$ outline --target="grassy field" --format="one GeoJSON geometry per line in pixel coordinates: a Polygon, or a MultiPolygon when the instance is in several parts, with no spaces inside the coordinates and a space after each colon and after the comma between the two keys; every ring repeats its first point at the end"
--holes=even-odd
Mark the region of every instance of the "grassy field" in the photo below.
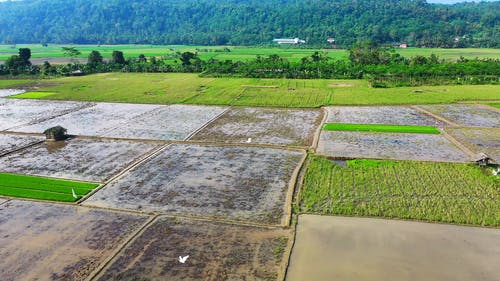
{"type": "Polygon", "coordinates": [[[368,82],[363,80],[329,80],[271,79],[231,78],[208,78],[200,77],[196,74],[174,73],[165,74],[119,73],[107,73],[76,77],[67,77],[41,81],[41,87],[37,89],[40,93],[33,92],[15,96],[17,98],[38,98],[56,100],[65,100],[167,104],[195,104],[218,105],[294,107],[319,107],[325,105],[381,105],[416,104],[453,103],[463,101],[493,101],[500,100],[500,85],[477,85],[404,87],[383,89],[370,87],[368,82]]]}
{"type": "Polygon", "coordinates": [[[32,80],[1,80],[0,78],[0,89],[4,88],[13,87],[19,85],[26,84],[34,81],[32,80]]]}
{"type": "Polygon", "coordinates": [[[338,131],[358,131],[381,132],[387,132],[410,133],[438,134],[441,132],[436,128],[431,126],[419,126],[397,125],[390,125],[368,124],[345,124],[333,123],[329,123],[324,126],[323,130],[338,131]]]}
{"type": "Polygon", "coordinates": [[[0,195],[14,197],[28,198],[46,200],[65,202],[74,202],[91,191],[98,186],[98,184],[55,179],[14,174],[0,173],[0,195]],[[72,189],[74,190],[78,198],[74,198],[72,194],[72,189]]]}
{"type": "Polygon", "coordinates": [[[498,108],[500,108],[500,103],[492,103],[488,104],[488,105],[498,108]]]}
{"type": "MultiPolygon", "coordinates": [[[[210,46],[186,46],[178,45],[172,46],[148,45],[54,45],[44,47],[39,44],[20,44],[16,45],[0,45],[0,60],[5,60],[10,56],[17,53],[19,48],[30,48],[32,51],[32,58],[64,58],[65,55],[62,51],[62,47],[74,47],[82,53],[78,58],[87,58],[89,54],[92,50],[99,50],[104,57],[109,58],[114,50],[118,50],[123,51],[126,57],[138,57],[139,53],[148,56],[168,56],[176,53],[185,51],[198,52],[200,58],[205,59],[213,58],[223,60],[229,59],[236,61],[243,61],[253,59],[258,55],[265,56],[273,54],[277,54],[291,61],[298,61],[305,56],[309,56],[316,51],[323,51],[327,53],[330,58],[339,59],[347,58],[348,54],[346,50],[334,49],[305,49],[288,46],[264,47],[210,46]]],[[[500,59],[500,49],[451,49],[421,48],[408,48],[406,49],[396,49],[397,52],[406,57],[412,57],[418,55],[428,56],[435,54],[444,59],[449,60],[456,60],[462,56],[466,58],[493,58],[500,59]]]]}
{"type": "Polygon", "coordinates": [[[301,195],[300,208],[301,212],[333,215],[368,216],[422,220],[440,222],[489,226],[500,226],[500,209],[499,180],[488,172],[476,166],[464,164],[415,162],[411,161],[381,161],[369,160],[348,162],[347,166],[343,167],[325,158],[312,156],[306,173],[301,195]]]}

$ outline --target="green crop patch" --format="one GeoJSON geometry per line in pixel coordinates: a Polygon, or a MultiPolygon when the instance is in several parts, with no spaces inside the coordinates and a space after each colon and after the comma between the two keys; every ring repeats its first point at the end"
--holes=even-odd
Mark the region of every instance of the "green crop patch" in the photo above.
{"type": "Polygon", "coordinates": [[[408,133],[436,134],[440,134],[440,131],[436,128],[432,126],[416,126],[394,125],[390,125],[368,124],[349,124],[333,123],[329,123],[324,126],[323,130],[336,131],[357,131],[380,132],[408,133]]]}
{"type": "Polygon", "coordinates": [[[91,75],[59,78],[47,80],[40,80],[38,92],[15,96],[19,98],[37,98],[49,100],[67,100],[78,101],[144,103],[149,104],[190,104],[244,106],[264,106],[298,108],[306,107],[310,108],[328,105],[392,105],[415,104],[449,104],[461,101],[494,101],[500,99],[499,85],[465,85],[402,87],[381,89],[371,87],[368,81],[361,80],[292,79],[230,78],[201,77],[197,74],[187,73],[103,73],[91,75]],[[41,92],[54,94],[39,94],[41,92]]]}
{"type": "Polygon", "coordinates": [[[21,85],[31,83],[35,81],[33,80],[20,80],[22,79],[8,80],[0,79],[0,89],[4,88],[8,88],[15,87],[21,85]]]}
{"type": "Polygon", "coordinates": [[[347,166],[343,167],[328,159],[316,156],[312,156],[309,161],[300,197],[300,212],[319,214],[380,217],[422,220],[439,222],[500,227],[500,212],[499,214],[500,195],[498,191],[500,180],[489,171],[471,164],[439,163],[408,161],[373,161],[357,160],[353,162],[348,161],[347,166]]]}
{"type": "Polygon", "coordinates": [[[392,166],[397,165],[398,161],[383,160],[363,159],[356,159],[354,160],[350,160],[346,161],[348,167],[373,167],[388,166],[392,166]]]}
{"type": "Polygon", "coordinates": [[[27,93],[17,94],[19,95],[10,96],[10,98],[16,98],[33,99],[37,99],[44,98],[55,94],[57,93],[51,92],[25,92],[27,93]]]}
{"type": "Polygon", "coordinates": [[[6,196],[26,198],[46,200],[66,202],[74,202],[87,194],[97,187],[97,183],[82,182],[47,178],[41,177],[4,173],[0,173],[0,195],[6,196]],[[73,194],[73,190],[76,197],[73,194]]]}
{"type": "Polygon", "coordinates": [[[491,103],[487,105],[494,107],[499,108],[500,108],[500,103],[491,103]]]}

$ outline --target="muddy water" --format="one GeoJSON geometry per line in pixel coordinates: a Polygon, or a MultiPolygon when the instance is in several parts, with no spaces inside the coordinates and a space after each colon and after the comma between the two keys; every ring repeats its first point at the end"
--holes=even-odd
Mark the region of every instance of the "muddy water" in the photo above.
{"type": "Polygon", "coordinates": [[[330,131],[322,131],[321,133],[317,151],[319,154],[336,157],[357,158],[374,158],[400,160],[442,161],[451,162],[467,162],[470,160],[468,155],[453,144],[442,135],[416,134],[392,133],[356,132],[330,131]]]}
{"type": "Polygon", "coordinates": [[[98,182],[110,177],[141,156],[159,145],[158,143],[146,142],[117,141],[113,140],[96,140],[75,138],[70,140],[55,142],[45,142],[27,149],[10,154],[2,158],[0,162],[0,171],[46,176],[66,178],[70,179],[94,181],[98,182]]]}
{"type": "Polygon", "coordinates": [[[360,281],[403,281],[407,280],[450,281],[472,280],[479,281],[500,281],[500,229],[490,229],[386,220],[361,218],[351,218],[302,215],[299,219],[295,244],[292,254],[286,280],[291,281],[313,280],[318,281],[349,281],[353,280],[360,281]]]}
{"type": "Polygon", "coordinates": [[[313,136],[322,119],[322,111],[316,109],[310,110],[288,109],[250,108],[232,108],[222,116],[195,135],[192,139],[202,141],[230,142],[231,143],[246,143],[250,137],[252,143],[283,145],[308,146],[312,145],[313,136]]]}
{"type": "Polygon", "coordinates": [[[59,151],[64,150],[64,149],[67,145],[67,142],[65,141],[50,141],[46,143],[45,147],[47,151],[49,154],[56,153],[59,151]]]}
{"type": "Polygon", "coordinates": [[[328,114],[328,118],[327,122],[332,123],[370,124],[383,124],[406,125],[418,125],[441,126],[446,125],[441,121],[437,120],[421,113],[415,109],[404,106],[358,106],[354,107],[346,106],[341,106],[337,107],[326,107],[328,114]]]}
{"type": "Polygon", "coordinates": [[[44,203],[18,201],[14,200],[0,205],[0,256],[2,260],[0,264],[1,280],[83,280],[129,235],[146,221],[147,217],[64,205],[52,205],[44,203]]]}
{"type": "Polygon", "coordinates": [[[0,97],[5,97],[20,94],[25,92],[25,90],[15,89],[0,89],[0,97]]]}
{"type": "Polygon", "coordinates": [[[500,128],[500,112],[499,112],[482,107],[478,105],[469,105],[462,104],[458,105],[430,105],[420,106],[424,109],[441,116],[447,119],[460,125],[467,126],[487,127],[494,128],[500,128]]]}
{"type": "Polygon", "coordinates": [[[493,159],[498,163],[500,163],[500,129],[492,128],[447,128],[446,131],[448,132],[455,138],[474,152],[476,153],[483,152],[493,159]]]}
{"type": "Polygon", "coordinates": [[[40,137],[28,136],[9,134],[0,134],[0,155],[26,146],[40,141],[44,139],[45,138],[40,137]]]}

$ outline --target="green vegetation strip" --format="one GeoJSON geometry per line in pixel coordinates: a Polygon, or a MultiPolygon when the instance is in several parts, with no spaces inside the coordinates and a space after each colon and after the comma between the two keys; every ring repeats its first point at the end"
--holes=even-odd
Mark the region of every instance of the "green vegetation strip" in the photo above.
{"type": "Polygon", "coordinates": [[[364,160],[348,161],[345,168],[326,158],[311,156],[301,194],[300,211],[307,213],[334,215],[369,216],[421,220],[439,222],[500,227],[500,197],[499,188],[500,180],[488,171],[473,165],[449,163],[434,163],[407,161],[386,161],[364,160]]]}
{"type": "Polygon", "coordinates": [[[55,94],[57,93],[51,92],[27,92],[17,95],[9,96],[9,98],[16,98],[19,96],[25,99],[39,99],[44,98],[55,94]]]}
{"type": "Polygon", "coordinates": [[[30,83],[35,81],[33,80],[0,80],[0,89],[5,88],[14,87],[20,85],[30,83]]]}
{"type": "MultiPolygon", "coordinates": [[[[63,52],[62,47],[74,47],[82,53],[77,58],[87,58],[92,50],[97,50],[106,58],[112,58],[112,52],[116,50],[124,52],[125,57],[130,57],[137,58],[141,53],[148,57],[155,56],[159,57],[164,56],[168,57],[183,52],[197,52],[201,59],[206,60],[213,58],[220,60],[247,61],[254,58],[258,55],[265,56],[276,54],[293,62],[300,61],[301,58],[312,55],[316,51],[324,52],[329,58],[336,59],[346,59],[349,51],[340,49],[308,49],[284,47],[277,46],[273,47],[219,46],[193,46],[171,45],[70,45],[72,46],[49,44],[47,47],[40,44],[18,44],[14,47],[11,45],[0,45],[0,60],[5,60],[14,55],[18,55],[18,48],[30,48],[33,59],[40,58],[70,58],[63,52]]],[[[492,48],[459,48],[455,49],[425,48],[397,48],[395,51],[405,57],[423,56],[427,57],[434,54],[448,61],[454,61],[462,57],[469,59],[482,58],[500,59],[500,50],[492,48]]]]}
{"type": "Polygon", "coordinates": [[[440,134],[440,132],[437,128],[430,126],[416,126],[394,125],[390,125],[368,124],[347,124],[333,123],[329,123],[324,126],[323,130],[340,131],[358,131],[381,132],[411,133],[434,134],[440,134]]]}
{"type": "Polygon", "coordinates": [[[74,202],[91,191],[99,185],[95,183],[82,182],[63,180],[32,176],[12,174],[0,173],[0,195],[16,197],[37,199],[46,200],[66,202],[74,202]],[[74,190],[77,196],[78,197],[74,199],[72,190],[74,190]]]}
{"type": "Polygon", "coordinates": [[[186,73],[146,73],[106,73],[85,76],[60,78],[48,80],[39,80],[40,92],[54,93],[50,94],[27,93],[15,96],[17,98],[38,98],[50,100],[65,100],[162,104],[188,104],[285,107],[318,107],[326,105],[388,105],[454,103],[461,101],[500,100],[499,85],[462,85],[440,86],[404,87],[383,89],[371,88],[368,82],[363,80],[290,79],[227,78],[218,78],[200,77],[196,74],[186,73]],[[335,85],[349,85],[349,87],[339,87],[335,85]]]}
{"type": "Polygon", "coordinates": [[[490,103],[489,105],[493,107],[500,108],[500,103],[490,103]]]}

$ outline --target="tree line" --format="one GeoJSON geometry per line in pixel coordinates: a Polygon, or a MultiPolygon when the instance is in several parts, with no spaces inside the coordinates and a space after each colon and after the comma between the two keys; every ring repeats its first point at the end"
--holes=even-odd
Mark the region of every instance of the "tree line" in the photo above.
{"type": "Polygon", "coordinates": [[[8,43],[111,44],[157,44],[222,45],[255,45],[270,44],[274,38],[304,38],[310,46],[329,46],[326,38],[334,37],[336,46],[345,47],[368,40],[383,43],[404,43],[418,47],[500,47],[500,2],[474,2],[451,5],[430,4],[423,0],[270,0],[95,0],[23,0],[23,1],[0,1],[0,42],[8,43]]]}
{"type": "MultiPolygon", "coordinates": [[[[43,77],[78,75],[111,72],[145,72],[156,73],[179,72],[198,73],[202,76],[215,77],[281,78],[300,79],[366,79],[370,81],[373,87],[383,87],[450,84],[500,84],[500,61],[496,59],[469,59],[461,58],[454,62],[444,61],[435,55],[406,58],[397,53],[391,48],[368,42],[356,45],[349,49],[349,59],[332,59],[325,53],[318,51],[309,56],[303,57],[299,62],[291,62],[275,54],[267,56],[256,56],[253,60],[245,61],[219,60],[215,59],[203,60],[199,58],[197,53],[189,52],[178,53],[164,57],[147,57],[141,54],[136,58],[130,58],[126,59],[122,51],[113,51],[111,59],[106,61],[99,51],[93,51],[89,54],[87,63],[80,63],[76,60],[67,64],[58,64],[52,65],[47,62],[40,66],[30,64],[31,51],[27,48],[21,48],[18,55],[11,56],[0,68],[0,75],[14,76],[19,75],[33,75],[43,77]]],[[[75,57],[79,55],[79,51],[71,47],[64,48],[67,55],[75,57]]]]}

